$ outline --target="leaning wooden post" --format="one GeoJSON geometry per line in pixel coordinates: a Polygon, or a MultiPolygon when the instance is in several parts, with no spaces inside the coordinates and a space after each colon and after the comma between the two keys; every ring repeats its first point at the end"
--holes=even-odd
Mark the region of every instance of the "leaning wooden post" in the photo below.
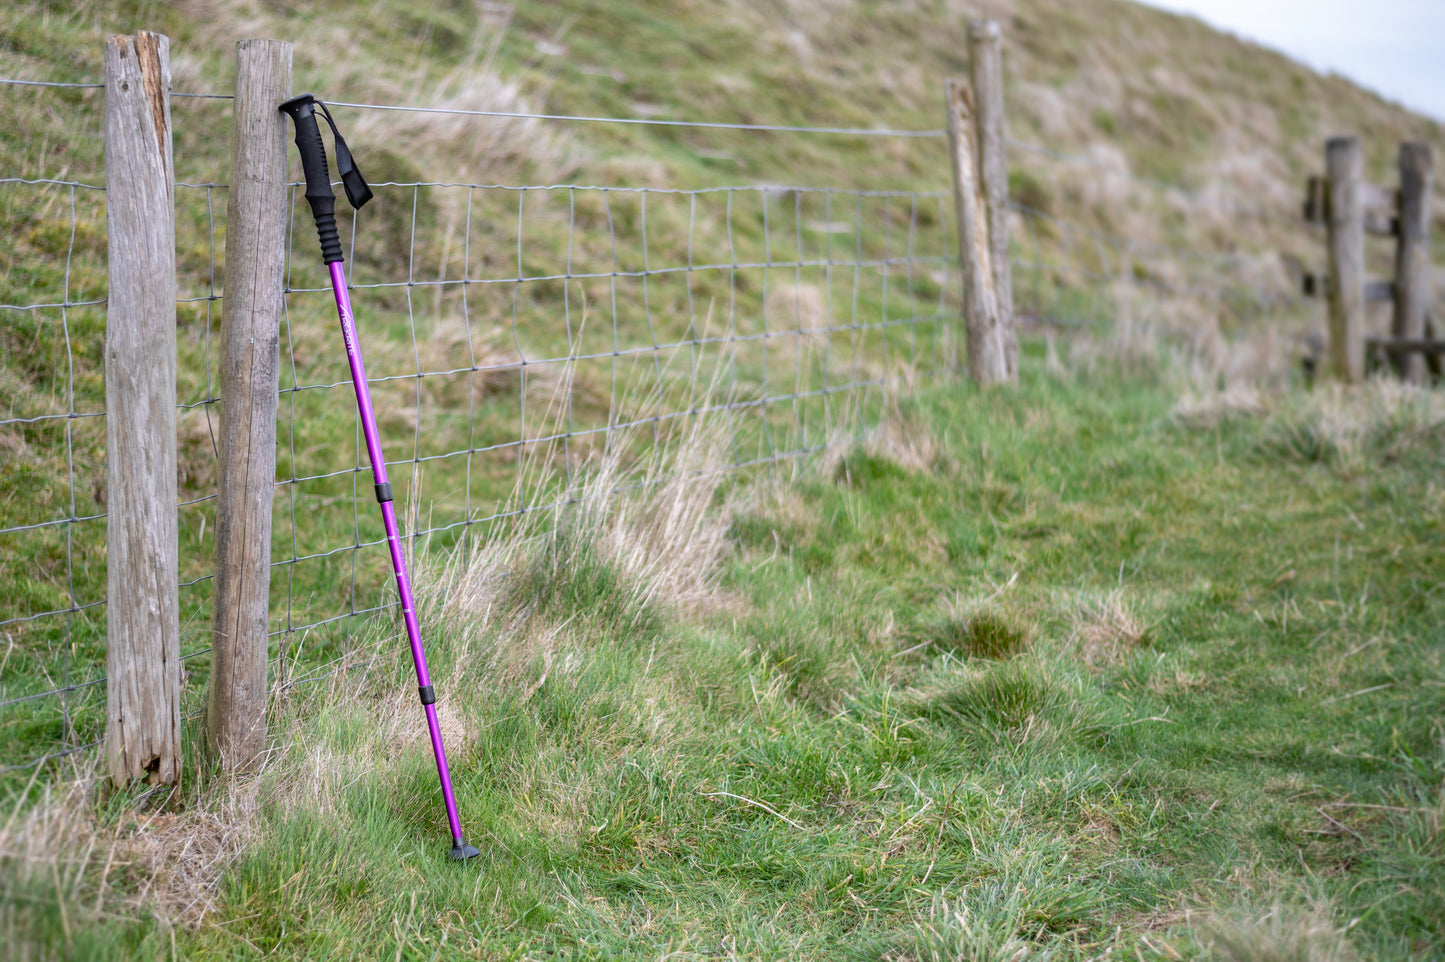
{"type": "MultiPolygon", "coordinates": [[[[1393,327],[1393,337],[1414,340],[1425,338],[1425,318],[1430,306],[1429,239],[1430,197],[1433,185],[1432,152],[1428,142],[1402,143],[1399,153],[1400,194],[1393,327]]],[[[1398,357],[1402,377],[1408,382],[1419,383],[1424,380],[1425,358],[1418,352],[1411,351],[1398,357]]]]}
{"type": "Polygon", "coordinates": [[[179,651],[176,428],[176,292],[172,150],[168,37],[144,31],[135,36],[110,36],[105,45],[105,146],[109,284],[105,352],[108,489],[107,552],[107,754],[110,776],[117,786],[142,777],[156,783],[174,783],[180,774],[179,651]]]}
{"type": "Polygon", "coordinates": [[[272,503],[275,473],[275,433],[279,379],[279,334],[283,303],[287,161],[287,117],[276,108],[291,94],[292,46],[289,42],[251,39],[237,42],[226,241],[226,281],[222,315],[220,473],[216,521],[215,594],[210,685],[205,727],[207,744],[227,772],[247,769],[264,749],[267,669],[272,503]]]}
{"type": "Polygon", "coordinates": [[[971,377],[981,386],[1013,382],[1017,372],[1010,368],[1006,330],[1001,318],[991,264],[986,203],[982,193],[975,147],[971,94],[968,85],[956,80],[946,82],[946,100],[962,273],[968,365],[971,377]]]}
{"type": "Polygon", "coordinates": [[[1359,139],[1355,137],[1335,137],[1326,142],[1326,174],[1329,185],[1328,210],[1330,361],[1334,375],[1348,382],[1358,382],[1364,378],[1365,350],[1363,157],[1359,139]]]}
{"type": "Polygon", "coordinates": [[[1018,364],[1018,347],[1014,319],[1010,256],[1010,218],[1002,55],[1002,29],[995,20],[977,20],[969,25],[971,76],[975,117],[977,153],[982,193],[986,204],[990,256],[995,291],[1011,375],[1016,375],[1018,364]]]}

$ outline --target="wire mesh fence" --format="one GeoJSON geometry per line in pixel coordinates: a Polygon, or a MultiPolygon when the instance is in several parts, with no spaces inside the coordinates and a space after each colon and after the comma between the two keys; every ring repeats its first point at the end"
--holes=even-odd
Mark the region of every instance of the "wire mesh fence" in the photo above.
{"type": "MultiPolygon", "coordinates": [[[[424,507],[410,534],[442,548],[510,512],[552,507],[578,468],[624,433],[655,438],[673,421],[705,415],[725,418],[734,468],[799,456],[872,423],[888,384],[903,374],[928,377],[947,369],[957,325],[949,289],[957,281],[946,228],[947,197],[940,193],[738,187],[674,190],[564,185],[532,187],[392,182],[375,186],[378,199],[349,224],[352,281],[387,459],[398,501],[424,507]],[[543,491],[527,467],[539,456],[555,458],[554,485],[543,491]],[[369,219],[405,227],[399,244],[369,219]]],[[[378,550],[384,533],[369,506],[370,484],[343,353],[329,343],[334,309],[306,230],[292,235],[280,433],[277,564],[286,567],[281,649],[311,666],[346,656],[353,617],[391,604],[378,550]]],[[[293,203],[293,223],[305,225],[304,209],[293,203]]]]}
{"type": "MultiPolygon", "coordinates": [[[[895,386],[956,372],[961,355],[960,283],[951,194],[946,191],[743,185],[686,189],[576,184],[525,186],[437,181],[379,182],[371,206],[341,218],[358,325],[397,501],[409,507],[408,539],[440,551],[468,543],[517,513],[552,508],[609,444],[656,443],[680,424],[705,415],[724,419],[732,469],[793,459],[869,430],[895,386]]],[[[73,172],[46,179],[0,169],[0,220],[11,265],[0,295],[0,332],[8,358],[0,388],[0,673],[0,773],[20,773],[98,743],[105,726],[105,432],[103,362],[106,288],[104,171],[98,151],[75,150],[73,172]]],[[[271,627],[276,684],[300,684],[354,661],[367,619],[395,605],[345,358],[307,208],[296,184],[290,203],[273,530],[271,627]]],[[[177,421],[183,706],[193,716],[202,705],[209,652],[217,470],[218,356],[226,191],[216,144],[227,143],[225,97],[195,94],[176,108],[178,335],[177,421]]],[[[1242,314],[1271,311],[1282,293],[1251,281],[1244,259],[1144,243],[1017,202],[1014,206],[1015,302],[1021,316],[1058,323],[1103,323],[1117,313],[1121,289],[1242,314]]],[[[941,137],[942,132],[649,122],[733,127],[789,136],[941,137]]],[[[24,96],[58,96],[98,114],[92,85],[25,86],[24,96]]],[[[535,119],[611,122],[627,119],[526,115],[535,119]]],[[[360,112],[408,108],[339,104],[360,112]]],[[[939,143],[939,183],[949,164],[939,143]]]]}

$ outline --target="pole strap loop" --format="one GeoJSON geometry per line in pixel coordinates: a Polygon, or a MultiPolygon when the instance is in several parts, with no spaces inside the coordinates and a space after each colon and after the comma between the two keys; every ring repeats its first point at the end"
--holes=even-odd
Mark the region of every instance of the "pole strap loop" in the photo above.
{"type": "Polygon", "coordinates": [[[337,173],[341,177],[346,195],[353,208],[359,210],[372,199],[373,193],[356,164],[346,142],[340,133],[325,103],[319,100],[314,101],[333,132],[335,148],[337,173]]]}

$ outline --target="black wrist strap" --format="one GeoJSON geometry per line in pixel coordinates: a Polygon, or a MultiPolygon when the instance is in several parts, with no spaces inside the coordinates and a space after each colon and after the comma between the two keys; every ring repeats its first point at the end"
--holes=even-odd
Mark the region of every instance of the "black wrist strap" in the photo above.
{"type": "Polygon", "coordinates": [[[347,197],[353,208],[359,210],[372,199],[373,194],[355,162],[346,142],[340,133],[328,108],[322,101],[316,100],[316,104],[334,134],[336,169],[342,181],[347,197]]]}

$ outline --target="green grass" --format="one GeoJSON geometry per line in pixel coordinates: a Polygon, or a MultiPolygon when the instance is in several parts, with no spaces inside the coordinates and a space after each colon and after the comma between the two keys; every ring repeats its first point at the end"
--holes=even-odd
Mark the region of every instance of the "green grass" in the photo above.
{"type": "MultiPolygon", "coordinates": [[[[1215,936],[1249,945],[1344,926],[1366,954],[1440,953],[1430,923],[1441,918],[1439,576],[1438,424],[1429,401],[1382,406],[1345,397],[1348,431],[1299,394],[1262,419],[1240,416],[1192,432],[1173,422],[1152,346],[1136,347],[1128,385],[1106,364],[1084,379],[1052,379],[1035,345],[1018,395],[925,389],[891,423],[932,439],[930,458],[879,440],[807,468],[781,488],[740,480],[727,521],[733,547],[715,606],[683,615],[644,594],[584,530],[561,529],[523,557],[495,602],[526,627],[425,620],[447,703],[464,815],[485,856],[463,872],[439,862],[436,791],[420,742],[392,749],[377,730],[415,733],[405,665],[384,662],[359,698],[329,686],[290,692],[273,714],[277,760],[258,781],[255,823],[225,808],[227,790],[190,761],[184,795],[148,829],[123,798],[77,809],[83,839],[215,841],[206,816],[244,826],[245,854],[220,877],[208,923],[169,931],[132,907],[179,898],[137,858],[107,875],[85,857],[47,877],[5,872],[4,939],[80,957],[186,955],[641,956],[1016,957],[1020,944],[1079,956],[1171,945],[1188,954],[1215,936]]],[[[941,79],[966,72],[963,14],[893,5],[805,18],[755,2],[731,8],[637,2],[475,5],[264,5],[241,19],[228,8],[109,0],[82,5],[17,4],[0,14],[0,75],[94,81],[104,34],[150,27],[170,34],[185,89],[226,90],[237,31],[296,39],[296,89],[386,103],[439,103],[499,77],[522,91],[479,106],[801,124],[941,126],[941,79]],[[329,37],[345,21],[349,56],[336,58],[329,37]]],[[[1318,163],[1320,129],[1360,129],[1375,180],[1389,182],[1394,142],[1440,130],[1353,88],[1160,12],[1106,2],[1020,1],[1009,18],[1010,134],[1072,152],[1107,138],[1137,172],[1250,197],[1286,196],[1318,163]],[[1234,183],[1226,134],[1242,131],[1270,163],[1264,181],[1234,183]],[[1085,71],[1108,70],[1121,92],[1101,92],[1085,71]]],[[[502,360],[610,349],[613,325],[632,344],[677,337],[706,317],[756,325],[776,284],[802,281],[867,320],[957,305],[956,278],[862,276],[756,270],[642,287],[626,279],[419,293],[406,286],[364,289],[357,308],[374,377],[389,457],[423,456],[514,439],[523,385],[515,375],[435,374],[420,393],[408,373],[451,368],[474,347],[502,360]],[[465,308],[474,343],[447,326],[465,308]]],[[[825,258],[855,238],[808,226],[856,218],[860,253],[877,258],[911,236],[951,244],[947,200],[912,211],[878,198],[842,213],[818,195],[744,194],[736,207],[649,194],[645,247],[637,195],[379,186],[349,253],[358,284],[509,275],[521,229],[526,273],[651,268],[700,260],[825,258]],[[465,265],[456,240],[468,219],[474,232],[465,265]]],[[[947,186],[943,143],[612,126],[511,130],[479,160],[474,129],[397,121],[358,141],[349,110],[339,116],[371,180],[679,186],[774,183],[915,189],[947,186]]],[[[1010,182],[1021,203],[1141,242],[1131,258],[1043,222],[1016,236],[1015,299],[1021,312],[1107,326],[1118,306],[1082,273],[1138,280],[1133,320],[1234,334],[1260,318],[1228,268],[1188,268],[1146,245],[1320,256],[1293,216],[1219,219],[1147,188],[1093,194],[1099,171],[1015,152],[1010,182]],[[1148,297],[1154,281],[1229,287],[1217,306],[1148,297]]],[[[312,554],[380,534],[356,464],[355,422],[345,385],[283,396],[279,478],[346,472],[279,488],[273,558],[312,554]]],[[[104,297],[104,201],[67,188],[7,185],[0,195],[0,304],[104,297]]],[[[8,312],[0,329],[0,408],[8,418],[68,412],[100,409],[103,311],[8,312]]],[[[0,428],[0,527],[104,512],[104,422],[66,419],[0,428]]],[[[0,96],[0,174],[102,181],[99,91],[9,89],[0,96]]],[[[0,537],[0,620],[104,594],[104,525],[90,523],[0,537]]],[[[104,607],[4,629],[0,699],[92,678],[104,665],[104,607]]],[[[313,557],[273,583],[274,629],[391,599],[382,552],[313,557]]],[[[521,462],[498,455],[442,459],[393,479],[432,524],[489,513],[513,494],[521,462]]],[[[0,722],[0,767],[103,732],[104,685],[69,694],[7,707],[0,722]]],[[[205,187],[177,191],[181,296],[208,297],[223,256],[225,192],[205,187]]],[[[299,291],[289,299],[284,388],[345,380],[327,296],[299,291]]],[[[545,428],[546,401],[566,395],[580,427],[608,421],[612,369],[607,363],[536,365],[526,431],[545,428]]],[[[278,636],[272,662],[280,679],[396,641],[383,618],[278,636]]],[[[224,182],[226,115],[214,100],[174,100],[178,181],[224,182]]],[[[179,306],[180,401],[195,404],[214,392],[219,303],[201,299],[179,306]]],[[[950,331],[830,338],[833,362],[948,361],[950,331]]],[[[214,451],[204,406],[181,415],[181,495],[190,501],[214,491],[214,451]]],[[[211,501],[182,508],[182,580],[202,578],[214,549],[211,501]]],[[[5,809],[29,818],[64,781],[55,767],[0,776],[5,809]]],[[[796,352],[742,350],[743,393],[799,376],[796,352]]],[[[184,650],[208,644],[210,582],[182,589],[184,650]]],[[[296,229],[294,288],[322,286],[308,230],[296,229]]],[[[676,357],[657,391],[673,404],[693,395],[688,358],[676,357]]],[[[791,409],[766,424],[784,440],[817,443],[824,411],[803,405],[811,434],[788,436],[791,409]]],[[[205,698],[205,654],[187,660],[186,710],[205,698]]],[[[632,397],[652,391],[646,363],[619,373],[632,397]]],[[[757,421],[733,456],[769,453],[757,421]]],[[[456,545],[456,531],[431,539],[432,561],[456,545]]]]}
{"type": "MultiPolygon", "coordinates": [[[[1366,957],[1438,956],[1445,897],[1440,809],[1445,772],[1439,534],[1445,516],[1433,444],[1402,445],[1353,472],[1276,440],[1308,423],[1307,401],[1289,397],[1276,413],[1191,430],[1170,418],[1171,392],[1107,377],[1055,379],[1030,360],[1019,392],[932,388],[903,403],[904,422],[936,444],[930,466],[916,466],[882,441],[851,451],[837,470],[743,483],[729,495],[733,544],[715,606],[691,613],[635,605],[623,572],[567,537],[545,538],[508,569],[520,595],[535,599],[528,632],[581,623],[567,647],[505,675],[464,653],[503,644],[500,629],[447,628],[428,618],[463,821],[483,856],[464,867],[445,862],[445,828],[425,741],[389,742],[414,728],[404,662],[385,658],[362,698],[301,690],[277,710],[277,757],[253,785],[259,805],[244,852],[219,875],[209,921],[174,933],[183,957],[624,958],[680,957],[819,958],[1095,957],[1102,951],[1195,955],[1211,944],[1263,959],[1266,945],[1351,945],[1366,957]],[[1102,637],[1114,645],[1106,659],[1087,646],[1102,637]]],[[[68,923],[115,954],[169,948],[170,933],[149,922],[98,918],[85,910],[87,880],[68,923]]],[[[39,880],[36,906],[17,917],[58,947],[66,943],[53,890],[39,880]]],[[[187,806],[216,811],[224,788],[191,786],[187,806]]]]}

